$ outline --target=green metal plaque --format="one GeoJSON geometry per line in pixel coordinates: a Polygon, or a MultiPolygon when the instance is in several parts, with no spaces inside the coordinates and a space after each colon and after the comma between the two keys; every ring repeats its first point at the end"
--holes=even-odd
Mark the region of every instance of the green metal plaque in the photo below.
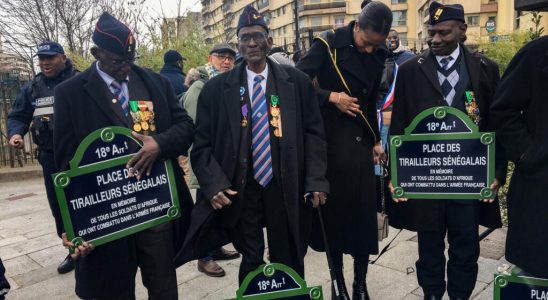
{"type": "Polygon", "coordinates": [[[309,299],[318,300],[323,299],[323,294],[321,286],[307,287],[306,282],[291,268],[285,265],[276,263],[262,265],[255,270],[247,275],[242,283],[241,287],[237,290],[235,299],[263,300],[270,299],[309,299]]]}
{"type": "Polygon", "coordinates": [[[390,152],[391,178],[395,189],[393,197],[416,199],[481,199],[494,197],[493,191],[490,186],[494,179],[495,163],[495,134],[490,132],[479,132],[478,128],[465,113],[455,108],[443,106],[428,109],[417,115],[405,130],[404,135],[390,136],[390,152]]]}
{"type": "Polygon", "coordinates": [[[525,275],[521,275],[522,271],[518,267],[514,267],[508,270],[508,266],[504,266],[501,271],[499,267],[499,273],[494,274],[494,300],[516,300],[520,299],[543,300],[548,300],[548,279],[537,278],[525,275]]]}
{"type": "Polygon", "coordinates": [[[181,214],[172,163],[168,160],[159,160],[154,163],[150,177],[145,175],[139,181],[134,177],[130,177],[125,165],[142,146],[139,141],[132,137],[130,129],[122,127],[109,127],[93,131],[82,141],[69,165],[71,169],[52,175],[67,238],[77,245],[85,241],[90,242],[97,246],[112,241],[177,218],[181,214]]]}

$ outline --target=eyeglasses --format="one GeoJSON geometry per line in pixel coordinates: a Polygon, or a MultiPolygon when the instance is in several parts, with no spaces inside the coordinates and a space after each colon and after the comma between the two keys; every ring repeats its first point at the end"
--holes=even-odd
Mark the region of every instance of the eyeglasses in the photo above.
{"type": "Polygon", "coordinates": [[[265,33],[261,32],[252,32],[254,33],[249,33],[243,34],[238,37],[239,42],[242,43],[249,43],[251,40],[252,38],[255,42],[259,43],[263,42],[266,40],[267,36],[265,33]]]}
{"type": "Polygon", "coordinates": [[[120,67],[126,64],[131,64],[135,62],[137,58],[138,57],[130,57],[132,58],[122,59],[111,59],[111,64],[116,67],[120,67]]]}
{"type": "Polygon", "coordinates": [[[210,54],[218,58],[223,62],[227,62],[232,63],[236,60],[235,59],[233,56],[229,55],[226,55],[215,53],[210,54]]]}

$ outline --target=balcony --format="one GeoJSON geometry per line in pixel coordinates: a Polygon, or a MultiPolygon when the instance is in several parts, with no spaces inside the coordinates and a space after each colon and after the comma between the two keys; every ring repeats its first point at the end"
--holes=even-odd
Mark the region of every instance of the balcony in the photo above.
{"type": "Polygon", "coordinates": [[[498,11],[498,3],[494,2],[493,3],[483,4],[481,4],[480,11],[482,13],[497,13],[498,11]]]}
{"type": "Polygon", "coordinates": [[[267,0],[260,0],[258,3],[258,10],[260,11],[265,8],[269,6],[269,1],[267,0]]]}
{"type": "Polygon", "coordinates": [[[299,28],[299,32],[302,33],[309,32],[307,31],[311,30],[314,32],[320,32],[334,28],[333,27],[333,25],[329,24],[325,25],[319,25],[313,26],[307,25],[299,28]]]}
{"type": "Polygon", "coordinates": [[[334,13],[345,14],[346,12],[346,2],[326,2],[324,3],[312,4],[308,4],[302,5],[298,7],[298,11],[299,17],[313,15],[336,14],[334,13]]]}

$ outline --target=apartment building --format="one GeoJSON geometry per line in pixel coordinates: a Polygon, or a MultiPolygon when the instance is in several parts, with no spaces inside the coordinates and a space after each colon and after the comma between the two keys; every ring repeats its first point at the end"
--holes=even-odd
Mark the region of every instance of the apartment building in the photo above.
{"type": "MultiPolygon", "coordinates": [[[[298,32],[301,43],[299,48],[308,47],[310,38],[327,29],[340,27],[355,19],[360,11],[361,0],[301,0],[295,1],[279,0],[202,0],[202,8],[203,26],[207,42],[225,42],[236,44],[236,29],[238,18],[245,6],[252,3],[266,19],[275,45],[285,46],[288,51],[293,51],[295,47],[296,33],[295,19],[298,19],[298,32]],[[297,11],[295,15],[295,6],[297,11]]],[[[473,45],[486,40],[495,41],[516,30],[527,30],[533,26],[531,20],[531,13],[527,12],[522,13],[514,10],[514,0],[439,0],[445,4],[460,4],[464,6],[466,20],[469,26],[467,43],[473,45]]],[[[380,0],[389,6],[393,12],[393,28],[398,31],[403,44],[418,51],[426,48],[427,25],[429,20],[428,7],[433,0],[380,0]]],[[[548,32],[548,13],[542,13],[542,25],[548,32]]]]}

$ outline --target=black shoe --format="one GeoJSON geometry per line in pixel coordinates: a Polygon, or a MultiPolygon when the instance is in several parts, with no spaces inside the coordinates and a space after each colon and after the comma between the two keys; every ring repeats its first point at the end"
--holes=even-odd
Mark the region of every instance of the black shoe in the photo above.
{"type": "Polygon", "coordinates": [[[423,299],[426,300],[442,300],[442,296],[429,295],[425,295],[423,299]]]}
{"type": "Polygon", "coordinates": [[[220,260],[229,260],[236,259],[240,257],[240,255],[237,251],[233,251],[227,250],[221,247],[221,248],[218,249],[212,252],[211,255],[212,259],[217,261],[220,260]]]}
{"type": "Polygon", "coordinates": [[[450,297],[450,300],[465,300],[465,298],[455,297],[450,297]]]}
{"type": "Polygon", "coordinates": [[[64,274],[69,272],[73,270],[75,266],[72,258],[69,253],[69,255],[58,265],[57,270],[59,274],[64,274]]]}
{"type": "Polygon", "coordinates": [[[354,260],[354,274],[353,291],[352,300],[370,300],[367,289],[366,281],[367,267],[367,263],[363,265],[359,263],[354,260]]]}

